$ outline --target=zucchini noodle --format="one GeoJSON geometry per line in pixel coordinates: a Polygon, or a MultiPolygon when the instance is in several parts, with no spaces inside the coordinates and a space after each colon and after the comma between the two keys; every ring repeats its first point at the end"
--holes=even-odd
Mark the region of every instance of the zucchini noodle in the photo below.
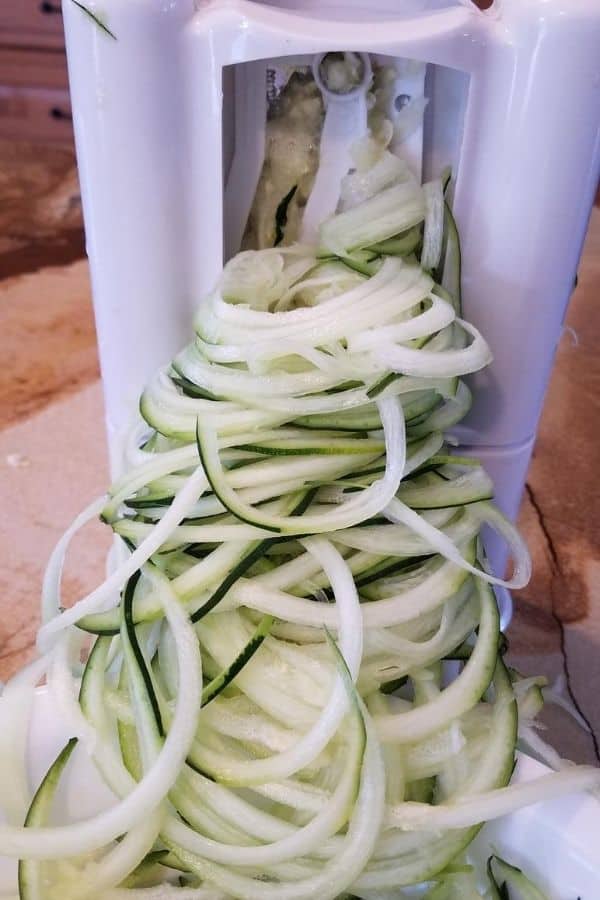
{"type": "Polygon", "coordinates": [[[150,381],[139,404],[146,425],[133,431],[127,471],[68,528],[49,561],[43,589],[39,661],[7,685],[0,701],[0,745],[7,824],[0,824],[0,854],[19,860],[19,900],[164,900],[291,900],[400,897],[402,887],[430,881],[430,898],[498,896],[505,881],[532,897],[543,897],[521,871],[494,857],[484,886],[462,858],[482,823],[544,799],[600,786],[600,770],[569,765],[526,785],[509,785],[518,740],[538,748],[533,719],[544,699],[535,681],[519,683],[505,668],[494,585],[522,587],[530,576],[530,559],[521,537],[493,504],[493,485],[477,461],[453,453],[447,432],[469,409],[471,394],[461,378],[486,366],[492,358],[484,337],[460,317],[459,246],[441,180],[419,186],[403,164],[387,152],[345,183],[342,210],[321,226],[320,244],[242,252],[227,264],[216,289],[199,304],[194,341],[150,381]],[[124,545],[120,561],[104,583],[65,611],[61,598],[62,567],[72,536],[98,514],[124,545]],[[42,676],[66,732],[71,738],[31,798],[23,766],[33,691],[42,676]],[[85,756],[115,797],[111,807],[83,821],[55,825],[52,800],[73,756],[85,756]],[[489,525],[506,541],[514,559],[510,577],[489,571],[479,535],[489,525]]]}

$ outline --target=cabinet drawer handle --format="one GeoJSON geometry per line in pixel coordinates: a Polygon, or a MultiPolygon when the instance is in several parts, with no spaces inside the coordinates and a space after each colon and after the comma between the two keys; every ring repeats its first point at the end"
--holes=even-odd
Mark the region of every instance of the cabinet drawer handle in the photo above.
{"type": "Polygon", "coordinates": [[[61,8],[60,4],[51,2],[51,0],[43,0],[39,5],[40,11],[44,14],[61,14],[61,8]]]}
{"type": "Polygon", "coordinates": [[[50,109],[49,113],[50,117],[56,120],[65,121],[72,121],[72,115],[70,111],[62,109],[56,106],[50,109]]]}

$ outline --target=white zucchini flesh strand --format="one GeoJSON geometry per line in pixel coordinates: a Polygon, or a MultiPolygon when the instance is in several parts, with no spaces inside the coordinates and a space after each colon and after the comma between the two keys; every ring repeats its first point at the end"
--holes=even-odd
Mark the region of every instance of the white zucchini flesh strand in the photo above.
{"type": "Polygon", "coordinates": [[[186,829],[185,836],[182,828],[170,826],[169,833],[179,840],[188,852],[192,852],[206,860],[236,867],[247,866],[266,866],[312,854],[324,841],[339,830],[345,823],[355,797],[364,750],[364,739],[359,720],[358,727],[353,727],[347,750],[346,764],[338,785],[329,797],[328,801],[308,824],[274,842],[257,847],[238,846],[216,842],[196,833],[191,829],[186,829]]]}
{"type": "MultiPolygon", "coordinates": [[[[413,620],[419,615],[439,606],[459,589],[467,576],[464,567],[458,567],[453,563],[447,563],[431,574],[430,578],[412,589],[408,588],[397,595],[362,606],[362,616],[365,627],[387,627],[413,620]],[[411,601],[418,604],[415,609],[411,601]]],[[[339,612],[336,607],[323,604],[315,607],[314,602],[256,584],[241,578],[232,589],[228,599],[224,601],[224,609],[230,604],[246,606],[267,614],[282,615],[287,621],[302,625],[324,626],[337,631],[340,627],[339,612]]]]}
{"type": "Polygon", "coordinates": [[[111,890],[117,888],[151,851],[159,835],[163,818],[161,809],[133,828],[99,861],[91,861],[86,864],[74,883],[69,885],[69,900],[86,900],[95,896],[107,896],[111,890]]]}
{"type": "Polygon", "coordinates": [[[422,337],[444,329],[455,321],[456,317],[454,310],[450,303],[430,293],[427,298],[429,305],[428,309],[418,312],[412,317],[397,324],[392,324],[369,329],[359,333],[348,340],[348,350],[355,352],[375,350],[383,344],[390,342],[402,342],[422,337]]]}
{"type": "Polygon", "coordinates": [[[339,649],[342,657],[353,681],[357,680],[363,651],[363,637],[362,616],[360,604],[354,605],[354,600],[358,600],[354,580],[348,566],[339,553],[330,543],[322,538],[304,539],[302,543],[310,554],[316,557],[326,574],[334,592],[335,597],[351,597],[353,604],[352,609],[360,623],[360,628],[342,629],[340,615],[340,630],[339,649]]]}
{"type": "Polygon", "coordinates": [[[76,622],[84,616],[110,608],[118,603],[118,592],[129,578],[160,548],[173,528],[186,516],[189,509],[207,487],[207,479],[202,469],[198,468],[190,477],[171,505],[169,510],[135,551],[108,577],[104,583],[74,605],[43,625],[38,634],[38,647],[43,648],[49,645],[58,633],[76,622]]]}
{"type": "MultiPolygon", "coordinates": [[[[441,832],[411,832],[392,831],[387,838],[384,834],[380,843],[382,858],[370,865],[353,886],[357,890],[387,889],[429,880],[439,872],[459,853],[464,850],[476,832],[476,828],[441,832]],[[406,841],[406,837],[412,837],[412,841],[406,841]]],[[[477,793],[498,787],[507,783],[514,763],[513,749],[516,730],[516,719],[514,697],[509,679],[503,664],[499,662],[496,670],[494,687],[496,695],[493,711],[493,723],[489,733],[490,737],[483,750],[472,763],[466,793],[477,793]]],[[[457,794],[463,794],[462,785],[457,794]]]]}
{"type": "Polygon", "coordinates": [[[531,560],[526,546],[513,525],[495,508],[483,504],[475,508],[475,515],[479,509],[482,522],[487,521],[498,529],[510,542],[510,546],[515,555],[513,576],[507,580],[493,576],[467,562],[458,550],[453,541],[398,499],[393,499],[386,508],[385,515],[390,521],[407,525],[426,540],[430,546],[450,561],[490,583],[510,588],[524,587],[529,581],[531,574],[531,560]]]}
{"type": "MultiPolygon", "coordinates": [[[[431,278],[414,266],[398,262],[393,266],[386,262],[381,271],[388,277],[377,290],[369,291],[368,305],[363,301],[359,308],[355,298],[339,309],[338,297],[317,307],[308,321],[284,323],[280,321],[261,323],[257,327],[247,326],[228,327],[226,334],[235,341],[237,358],[249,364],[259,358],[267,362],[293,355],[299,341],[314,349],[303,350],[301,355],[307,362],[317,359],[322,363],[300,373],[277,377],[268,373],[260,375],[209,362],[200,355],[202,343],[186,350],[176,359],[177,369],[190,380],[211,393],[220,393],[236,402],[247,395],[251,386],[261,386],[268,398],[287,395],[294,396],[297,389],[303,392],[313,380],[315,388],[326,388],[328,379],[336,370],[339,376],[350,376],[345,370],[355,358],[353,354],[341,352],[330,354],[329,366],[323,367],[324,357],[316,348],[342,340],[346,341],[366,329],[378,329],[410,310],[417,304],[429,297],[434,284],[431,278]],[[263,330],[263,324],[276,326],[263,330]],[[302,378],[303,374],[308,377],[305,385],[302,378]]],[[[363,364],[369,365],[368,360],[362,359],[363,364]]]]}
{"type": "MultiPolygon", "coordinates": [[[[299,738],[295,746],[275,756],[245,761],[224,760],[219,770],[219,782],[235,785],[251,785],[288,777],[313,761],[335,735],[346,713],[347,707],[346,689],[339,675],[334,682],[333,690],[327,704],[312,728],[299,738]]],[[[346,576],[346,563],[334,548],[320,539],[315,546],[308,545],[309,552],[314,552],[321,564],[327,566],[332,583],[339,617],[338,638],[340,651],[354,678],[359,664],[362,644],[362,625],[361,610],[353,579],[346,576]]]]}
{"type": "MultiPolygon", "coordinates": [[[[356,306],[363,305],[370,296],[380,289],[387,286],[402,271],[404,264],[400,261],[393,259],[386,259],[380,270],[374,276],[348,291],[328,299],[314,308],[299,308],[275,314],[246,306],[234,305],[227,302],[217,293],[210,295],[200,304],[197,316],[197,329],[204,335],[211,324],[211,315],[223,327],[237,325],[240,329],[240,337],[247,343],[251,343],[257,329],[263,328],[267,330],[285,329],[287,335],[297,325],[316,327],[356,306]]],[[[210,339],[212,343],[236,343],[227,332],[210,339]]]]}
{"type": "Polygon", "coordinates": [[[51,859],[66,858],[97,850],[128,831],[156,810],[178,776],[195,735],[200,707],[202,687],[200,655],[195,633],[186,616],[167,586],[163,584],[164,589],[161,595],[167,620],[175,638],[179,671],[186,674],[180,681],[180,688],[170,729],[163,746],[153,765],[128,795],[115,806],[93,818],[70,825],[25,829],[0,824],[0,847],[6,856],[30,859],[51,859]]]}
{"type": "MultiPolygon", "coordinates": [[[[357,387],[329,394],[318,394],[299,397],[270,397],[262,400],[260,393],[254,393],[245,399],[250,408],[218,416],[212,409],[215,401],[203,401],[210,404],[208,411],[202,401],[180,396],[175,385],[166,375],[162,374],[151,381],[142,401],[142,414],[158,432],[180,439],[194,440],[197,417],[202,416],[203,422],[217,430],[220,435],[229,436],[247,432],[252,428],[271,427],[289,421],[291,417],[356,410],[369,405],[370,401],[366,388],[357,387]]],[[[389,388],[386,394],[410,393],[414,391],[443,388],[444,383],[437,384],[434,379],[404,376],[389,388]]],[[[374,380],[373,372],[369,372],[369,383],[374,380]]],[[[381,369],[381,364],[373,367],[375,373],[381,369]]]]}
{"type": "Polygon", "coordinates": [[[182,374],[210,390],[222,394],[227,393],[237,397],[242,397],[247,394],[251,395],[259,390],[264,397],[286,397],[290,395],[297,396],[323,391],[335,386],[340,380],[340,372],[325,373],[319,370],[287,375],[276,375],[254,376],[244,371],[238,371],[225,368],[221,371],[218,365],[204,361],[195,348],[191,347],[183,351],[176,361],[182,374]]]}
{"type": "Polygon", "coordinates": [[[339,855],[323,866],[318,874],[301,881],[273,884],[245,876],[195,856],[188,851],[179,849],[177,838],[184,837],[184,827],[178,824],[170,830],[175,839],[171,847],[178,856],[189,865],[192,870],[233,897],[243,900],[309,900],[317,895],[322,900],[335,900],[353,881],[364,868],[372,853],[383,817],[385,801],[385,776],[380,749],[367,713],[363,711],[367,733],[367,741],[358,794],[343,845],[339,855]]]}
{"type": "Polygon", "coordinates": [[[383,478],[331,511],[318,515],[306,514],[299,518],[263,514],[260,510],[242,502],[234,490],[229,486],[218,455],[215,433],[209,430],[198,421],[198,437],[201,459],[214,490],[226,507],[239,517],[252,524],[265,527],[273,531],[291,534],[321,533],[352,526],[378,513],[392,500],[399,488],[406,461],[406,446],[401,405],[394,397],[377,401],[384,433],[386,452],[386,468],[383,478]]]}
{"type": "Polygon", "coordinates": [[[363,247],[386,239],[424,220],[425,210],[421,188],[410,182],[405,182],[386,189],[351,209],[336,215],[322,225],[320,231],[321,244],[325,248],[338,252],[363,247]]]}
{"type": "Polygon", "coordinates": [[[57,543],[51,555],[45,570],[42,588],[42,622],[47,622],[57,616],[61,607],[60,585],[64,563],[69,544],[78,531],[88,523],[96,518],[102,512],[107,498],[102,497],[87,506],[74,520],[57,543]]]}
{"type": "Polygon", "coordinates": [[[407,375],[433,377],[443,377],[451,375],[463,375],[476,372],[490,364],[492,360],[491,351],[478,330],[473,326],[463,320],[456,320],[472,339],[471,343],[465,348],[434,351],[423,349],[419,350],[400,346],[383,345],[375,352],[376,358],[380,360],[384,366],[394,371],[400,371],[407,375]]]}
{"type": "MultiPolygon", "coordinates": [[[[265,647],[259,660],[250,662],[239,675],[237,681],[238,689],[260,709],[280,723],[287,731],[280,736],[289,745],[293,745],[295,732],[288,729],[306,729],[316,721],[318,708],[313,705],[315,699],[327,699],[331,689],[330,679],[320,686],[317,694],[313,682],[277,664],[277,660],[269,647],[265,647]],[[291,709],[287,691],[291,689],[297,701],[291,709]]],[[[225,668],[228,660],[240,652],[249,639],[249,631],[245,626],[238,611],[208,617],[199,624],[198,631],[200,642],[219,666],[225,668]]],[[[210,706],[202,713],[201,722],[219,717],[217,712],[210,706]]],[[[233,726],[235,718],[222,714],[222,724],[226,727],[228,722],[233,726]]]]}
{"type": "Polygon", "coordinates": [[[389,821],[397,827],[408,829],[430,830],[463,828],[501,817],[529,805],[581,791],[597,790],[600,785],[600,771],[592,766],[579,766],[569,770],[542,775],[533,781],[501,788],[474,796],[457,798],[453,803],[434,806],[408,803],[389,811],[389,821]]]}
{"type": "MultiPolygon", "coordinates": [[[[186,847],[191,847],[205,858],[233,865],[263,865],[282,861],[309,853],[327,837],[338,830],[345,822],[354,794],[364,750],[364,731],[357,709],[355,715],[355,726],[352,731],[348,749],[347,762],[337,787],[330,799],[330,803],[305,827],[275,843],[265,847],[256,848],[223,844],[204,838],[188,828],[186,847]]],[[[317,542],[312,551],[319,554],[329,568],[337,569],[340,562],[338,554],[323,542],[317,542]]],[[[358,650],[350,650],[348,654],[355,670],[360,662],[360,636],[358,650]]],[[[332,578],[344,577],[343,567],[340,576],[334,571],[332,578]]],[[[146,715],[148,722],[152,723],[152,715],[146,715]]],[[[351,591],[355,587],[350,579],[351,591]]],[[[187,816],[185,806],[182,811],[187,816]]],[[[174,828],[171,822],[170,831],[174,828]]]]}
{"type": "MultiPolygon", "coordinates": [[[[197,465],[198,461],[198,454],[195,445],[189,446],[158,454],[141,463],[121,477],[113,486],[109,495],[111,505],[116,503],[116,508],[128,497],[134,494],[144,486],[160,477],[197,465]]],[[[144,454],[145,458],[150,454],[144,454]]]]}
{"type": "Polygon", "coordinates": [[[47,675],[47,684],[58,714],[68,727],[70,736],[80,739],[91,754],[97,738],[96,732],[85,717],[77,700],[78,688],[77,680],[73,674],[72,660],[76,653],[79,660],[85,635],[81,633],[63,632],[60,636],[50,656],[51,659],[47,675]]]}
{"type": "Polygon", "coordinates": [[[31,799],[28,774],[26,768],[29,721],[34,702],[35,687],[47,671],[50,660],[46,657],[42,657],[28,665],[14,676],[4,687],[0,695],[0,766],[2,771],[11,775],[3,781],[0,797],[0,812],[5,815],[9,823],[15,826],[21,825],[25,819],[31,799]]]}
{"type": "Polygon", "coordinates": [[[208,888],[189,888],[165,884],[159,886],[140,888],[118,888],[104,892],[103,900],[151,900],[229,900],[228,896],[218,889],[208,888]]]}
{"type": "Polygon", "coordinates": [[[499,619],[495,600],[491,592],[478,585],[481,613],[479,621],[479,634],[474,649],[461,674],[433,700],[408,712],[375,717],[375,722],[381,740],[399,743],[414,743],[435,733],[456,720],[475,705],[485,692],[491,681],[495,667],[499,632],[499,619]]]}

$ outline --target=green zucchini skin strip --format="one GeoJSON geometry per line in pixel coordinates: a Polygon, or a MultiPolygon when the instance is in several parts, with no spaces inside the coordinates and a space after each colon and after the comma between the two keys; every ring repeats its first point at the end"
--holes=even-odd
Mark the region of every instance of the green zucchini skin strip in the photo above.
{"type": "Polygon", "coordinates": [[[418,225],[400,235],[372,245],[364,249],[384,255],[401,256],[409,256],[418,246],[421,240],[421,229],[418,225]]]}
{"type": "MultiPolygon", "coordinates": [[[[258,542],[254,548],[239,561],[216,589],[208,600],[191,615],[191,621],[195,623],[201,620],[204,616],[213,611],[236,581],[260,559],[264,556],[268,549],[277,542],[280,538],[273,538],[258,542]]],[[[84,618],[77,623],[79,628],[93,634],[109,636],[113,636],[119,633],[119,625],[120,615],[119,610],[115,609],[108,612],[84,618]]],[[[290,515],[295,516],[300,516],[311,506],[318,488],[311,488],[302,493],[300,500],[291,508],[290,515]]],[[[132,608],[132,624],[138,624],[149,619],[140,619],[135,617],[135,604],[132,608]]]]}
{"type": "MultiPolygon", "coordinates": [[[[200,621],[203,617],[216,608],[218,604],[226,595],[229,590],[245,572],[249,570],[258,560],[262,558],[270,547],[275,543],[278,539],[268,539],[258,543],[256,547],[246,556],[240,562],[229,574],[219,586],[208,601],[191,615],[192,624],[200,621]]],[[[316,488],[307,491],[296,506],[291,511],[292,516],[301,516],[310,506],[316,493],[316,488]]]]}
{"type": "Polygon", "coordinates": [[[202,707],[206,706],[228,686],[256,653],[269,633],[275,619],[269,615],[264,615],[248,643],[229,666],[207,684],[202,693],[202,707]]]}
{"type": "MultiPolygon", "coordinates": [[[[56,791],[62,775],[78,742],[76,738],[71,738],[58,755],[44,777],[33,798],[24,823],[24,827],[38,827],[47,825],[56,791]]],[[[43,885],[42,863],[34,860],[20,860],[18,866],[18,884],[20,900],[46,900],[43,885]]]]}
{"type": "Polygon", "coordinates": [[[191,622],[197,623],[208,614],[214,610],[230,589],[257,561],[263,557],[274,541],[270,540],[266,540],[258,543],[255,548],[242,559],[231,571],[211,596],[208,601],[191,615],[191,622]]]}
{"type": "Polygon", "coordinates": [[[449,202],[445,198],[444,205],[444,232],[442,254],[440,264],[434,275],[436,283],[437,292],[446,299],[450,299],[458,315],[462,314],[462,290],[461,286],[462,272],[462,258],[459,231],[449,202]],[[441,285],[445,286],[440,291],[441,285]]]}
{"type": "Polygon", "coordinates": [[[470,472],[453,480],[448,480],[438,468],[433,471],[401,485],[397,497],[414,509],[443,509],[462,506],[493,498],[494,488],[490,478],[483,473],[483,469],[474,469],[470,472]],[[433,477],[440,479],[438,484],[433,483],[433,477]]]}
{"type": "MultiPolygon", "coordinates": [[[[209,612],[213,611],[231,588],[268,550],[286,539],[283,536],[262,541],[248,554],[239,561],[207,601],[196,610],[191,612],[191,622],[198,622],[209,612]]],[[[367,588],[378,580],[396,574],[416,572],[421,566],[434,561],[435,551],[425,554],[399,558],[392,562],[384,562],[356,575],[356,586],[360,589],[367,588]]],[[[78,627],[94,634],[109,636],[117,634],[119,629],[118,623],[120,614],[118,608],[94,617],[88,617],[78,623],[78,627]]],[[[314,496],[313,490],[298,505],[294,514],[299,516],[308,507],[314,496]]],[[[134,620],[136,625],[143,621],[153,621],[154,615],[146,619],[136,617],[134,605],[134,620]]],[[[326,585],[323,589],[326,598],[331,599],[332,595],[330,590],[326,585]]],[[[467,574],[463,573],[458,579],[456,590],[467,574]]],[[[469,561],[474,562],[474,554],[469,553],[469,561]]]]}
{"type": "Polygon", "coordinates": [[[275,235],[274,246],[278,246],[284,238],[287,219],[288,208],[298,188],[298,184],[295,184],[283,198],[277,206],[275,218],[275,235]]]}
{"type": "Polygon", "coordinates": [[[492,900],[511,900],[510,888],[514,888],[518,893],[520,900],[548,900],[547,896],[537,888],[523,872],[500,857],[493,855],[487,861],[487,872],[492,891],[492,900]]]}
{"type": "MultiPolygon", "coordinates": [[[[136,781],[140,780],[143,774],[142,763],[137,733],[135,726],[123,721],[119,717],[117,720],[117,728],[120,751],[125,767],[136,781]]],[[[122,665],[118,683],[120,691],[126,688],[129,697],[129,682],[126,666],[122,665]]]]}
{"type": "Polygon", "coordinates": [[[285,446],[285,442],[272,442],[273,446],[257,444],[241,444],[240,449],[257,453],[268,456],[331,455],[338,453],[351,454],[374,453],[383,452],[385,448],[384,444],[378,441],[356,440],[352,443],[347,443],[340,445],[325,442],[320,446],[314,444],[310,446],[310,438],[305,442],[298,442],[297,447],[285,446]]]}
{"type": "Polygon", "coordinates": [[[78,0],[71,0],[71,2],[83,12],[94,24],[100,31],[113,40],[117,42],[117,36],[92,10],[78,0]]]}
{"type": "Polygon", "coordinates": [[[129,580],[124,591],[122,605],[123,626],[121,630],[121,636],[124,646],[128,643],[134,658],[137,669],[144,683],[145,689],[149,699],[159,735],[164,738],[165,732],[160,708],[149,671],[138,641],[133,616],[133,603],[135,591],[142,573],[138,570],[129,580]]]}
{"type": "Polygon", "coordinates": [[[170,854],[167,850],[156,850],[150,852],[139,864],[122,883],[120,887],[127,888],[135,888],[143,885],[143,883],[153,876],[159,874],[161,866],[167,866],[170,862],[169,858],[170,854]]]}
{"type": "Polygon", "coordinates": [[[218,498],[228,511],[234,515],[241,521],[251,525],[258,525],[265,530],[278,534],[281,534],[281,528],[264,522],[259,515],[256,520],[244,514],[238,509],[234,509],[230,505],[224,498],[219,485],[219,479],[212,467],[206,453],[202,436],[200,419],[198,417],[196,431],[196,441],[201,464],[207,477],[213,492],[218,498]]]}

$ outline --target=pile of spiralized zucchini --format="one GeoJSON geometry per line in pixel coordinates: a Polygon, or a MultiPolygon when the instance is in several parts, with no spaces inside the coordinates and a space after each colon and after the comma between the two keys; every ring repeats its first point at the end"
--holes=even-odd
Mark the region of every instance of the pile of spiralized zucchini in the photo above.
{"type": "Polygon", "coordinates": [[[538,679],[521,680],[505,666],[493,584],[522,587],[530,575],[527,551],[514,528],[493,505],[491,481],[475,460],[454,454],[446,433],[469,410],[470,392],[460,378],[491,361],[483,336],[459,317],[460,257],[456,229],[440,181],[420,187],[401,160],[367,140],[343,186],[341,211],[321,227],[321,244],[242,253],[229,262],[216,289],[198,308],[195,339],[147,388],[139,405],[146,424],[132,435],[126,473],[73,523],[50,560],[44,586],[40,659],[7,685],[0,703],[2,804],[10,824],[0,825],[0,854],[18,858],[20,900],[143,898],[293,900],[353,897],[380,900],[405,896],[402,887],[423,883],[430,898],[502,897],[503,883],[532,898],[542,896],[519,871],[498,860],[490,862],[487,895],[463,855],[482,823],[540,799],[600,784],[598,769],[562,766],[533,728],[542,701],[538,679]],[[120,539],[121,556],[104,584],[66,611],[61,607],[62,562],[74,532],[99,513],[120,539]],[[66,733],[72,735],[31,802],[23,766],[33,689],[43,676],[66,733]],[[116,797],[112,806],[91,819],[56,825],[53,797],[77,742],[116,797]],[[515,565],[508,581],[489,574],[479,537],[484,524],[496,529],[509,543],[515,565]],[[563,770],[526,784],[509,786],[518,740],[563,770]]]}

